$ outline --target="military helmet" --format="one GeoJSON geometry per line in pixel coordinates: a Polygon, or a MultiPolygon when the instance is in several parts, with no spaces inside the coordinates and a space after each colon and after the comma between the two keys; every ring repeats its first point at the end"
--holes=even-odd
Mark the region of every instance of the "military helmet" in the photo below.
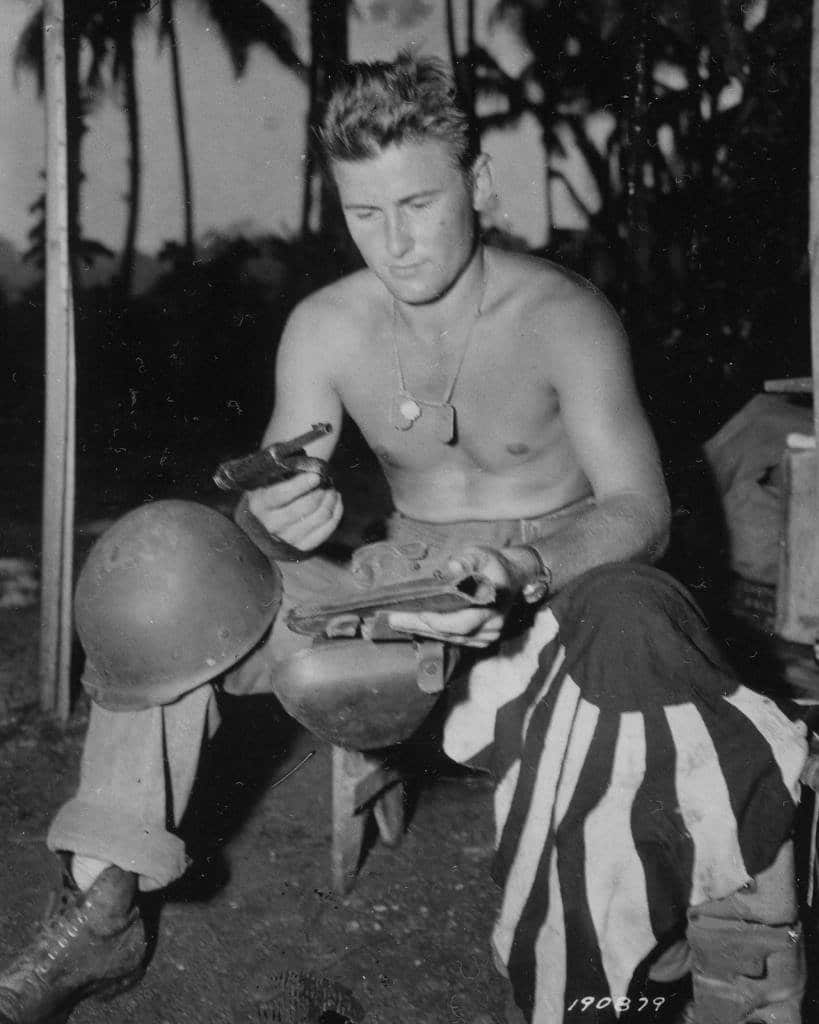
{"type": "Polygon", "coordinates": [[[219,512],[193,501],[164,500],[148,503],[122,516],[96,541],[80,573],[75,594],[75,625],[87,657],[83,684],[97,704],[113,710],[138,710],[170,702],[235,665],[262,637],[275,617],[281,600],[281,578],[278,571],[235,523],[219,512]]]}

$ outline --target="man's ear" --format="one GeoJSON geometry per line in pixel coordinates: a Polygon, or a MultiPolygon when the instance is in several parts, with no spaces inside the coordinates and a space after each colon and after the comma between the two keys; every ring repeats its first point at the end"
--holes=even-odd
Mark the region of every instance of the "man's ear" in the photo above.
{"type": "Polygon", "coordinates": [[[494,195],[494,185],[490,158],[486,153],[481,153],[476,157],[471,169],[472,191],[472,202],[473,208],[477,213],[485,210],[494,195]]]}

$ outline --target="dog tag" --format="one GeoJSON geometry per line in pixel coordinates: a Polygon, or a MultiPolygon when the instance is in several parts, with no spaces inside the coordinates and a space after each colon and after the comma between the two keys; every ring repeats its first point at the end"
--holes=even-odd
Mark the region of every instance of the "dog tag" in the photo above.
{"type": "Polygon", "coordinates": [[[455,441],[456,435],[456,419],[454,407],[448,403],[443,403],[435,408],[435,433],[438,440],[444,444],[451,444],[455,441]]]}

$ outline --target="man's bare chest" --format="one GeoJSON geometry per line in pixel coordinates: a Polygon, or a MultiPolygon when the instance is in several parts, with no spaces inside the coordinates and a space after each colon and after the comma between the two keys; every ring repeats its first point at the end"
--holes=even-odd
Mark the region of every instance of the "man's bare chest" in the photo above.
{"type": "Polygon", "coordinates": [[[560,434],[558,401],[544,370],[522,346],[482,337],[473,339],[466,353],[439,353],[418,347],[396,353],[391,337],[382,335],[381,344],[362,349],[359,356],[346,362],[336,384],[342,403],[376,453],[389,465],[419,469],[442,463],[459,463],[487,469],[537,456],[560,434]]]}

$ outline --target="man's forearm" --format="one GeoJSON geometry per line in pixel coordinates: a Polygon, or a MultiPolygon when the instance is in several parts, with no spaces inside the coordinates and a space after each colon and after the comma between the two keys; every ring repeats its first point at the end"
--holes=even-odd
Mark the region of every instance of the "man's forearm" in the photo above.
{"type": "Polygon", "coordinates": [[[286,561],[301,561],[307,557],[306,553],[278,537],[274,537],[263,525],[250,510],[248,492],[243,492],[234,510],[233,517],[236,523],[271,562],[286,561]]]}
{"type": "Polygon", "coordinates": [[[649,502],[643,494],[629,493],[607,498],[581,512],[557,532],[530,542],[529,546],[535,548],[550,573],[550,591],[557,591],[583,573],[603,564],[631,561],[653,563],[661,557],[667,547],[670,521],[668,503],[660,500],[649,502]]]}

